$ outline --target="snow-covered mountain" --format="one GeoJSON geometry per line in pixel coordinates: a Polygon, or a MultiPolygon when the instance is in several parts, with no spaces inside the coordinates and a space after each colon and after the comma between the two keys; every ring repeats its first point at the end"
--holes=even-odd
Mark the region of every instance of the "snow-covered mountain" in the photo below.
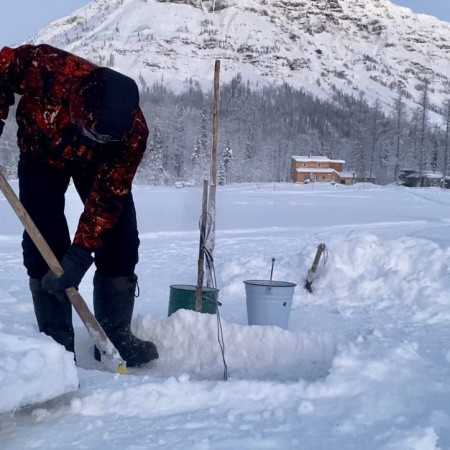
{"type": "Polygon", "coordinates": [[[221,80],[229,80],[238,73],[255,85],[285,82],[328,99],[336,89],[359,96],[362,91],[370,102],[378,98],[385,104],[391,104],[401,90],[410,100],[420,101],[424,76],[429,80],[429,99],[433,109],[438,110],[450,95],[450,24],[430,16],[413,14],[408,8],[396,6],[388,0],[113,0],[96,0],[68,17],[56,21],[33,38],[32,43],[49,43],[77,53],[104,65],[109,65],[134,75],[143,86],[162,80],[175,89],[180,89],[187,79],[197,80],[203,87],[212,87],[214,60],[221,58],[221,80]]]}

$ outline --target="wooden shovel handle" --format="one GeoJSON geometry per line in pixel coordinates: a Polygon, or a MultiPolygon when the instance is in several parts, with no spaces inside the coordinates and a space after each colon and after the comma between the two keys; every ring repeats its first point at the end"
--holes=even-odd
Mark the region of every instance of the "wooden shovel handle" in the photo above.
{"type": "Polygon", "coordinates": [[[318,245],[317,251],[311,268],[311,272],[316,272],[321,256],[325,248],[325,244],[322,243],[318,245]]]}

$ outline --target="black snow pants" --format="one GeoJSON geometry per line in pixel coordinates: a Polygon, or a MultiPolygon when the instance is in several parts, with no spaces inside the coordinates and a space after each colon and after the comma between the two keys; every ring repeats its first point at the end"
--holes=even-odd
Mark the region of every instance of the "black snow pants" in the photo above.
{"type": "MultiPolygon", "coordinates": [[[[74,164],[64,168],[58,168],[27,154],[21,153],[18,166],[19,188],[19,198],[57,258],[61,260],[71,244],[71,239],[65,213],[65,195],[71,178],[83,204],[90,193],[95,176],[95,167],[88,168],[74,164]]],[[[117,222],[112,229],[106,231],[102,236],[103,245],[95,253],[95,264],[98,272],[103,275],[111,277],[132,276],[138,261],[138,253],[139,241],[135,207],[131,192],[125,199],[121,214],[117,222]]],[[[41,279],[46,273],[49,268],[25,230],[22,243],[24,264],[30,278],[41,279]]],[[[67,214],[75,214],[69,210],[67,214]]]]}

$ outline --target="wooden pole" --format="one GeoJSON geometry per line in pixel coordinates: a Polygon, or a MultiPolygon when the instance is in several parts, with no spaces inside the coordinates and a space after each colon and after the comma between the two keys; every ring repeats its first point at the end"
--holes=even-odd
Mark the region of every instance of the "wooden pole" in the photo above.
{"type": "MultiPolygon", "coordinates": [[[[215,237],[216,201],[217,173],[217,149],[219,125],[219,87],[220,65],[220,60],[215,60],[214,83],[214,92],[213,115],[212,141],[211,160],[211,176],[209,192],[208,211],[211,221],[211,225],[205,246],[212,258],[215,245],[215,237]]],[[[210,270],[209,265],[206,269],[207,287],[213,287],[213,275],[210,270]]]]}
{"type": "Polygon", "coordinates": [[[208,213],[207,209],[208,201],[208,179],[205,178],[203,182],[202,209],[200,232],[199,254],[198,261],[198,274],[196,290],[196,299],[195,312],[202,312],[202,301],[203,289],[204,269],[205,247],[205,240],[207,217],[208,213]]]}
{"type": "MultiPolygon", "coordinates": [[[[111,342],[98,322],[89,309],[83,298],[76,288],[72,287],[64,290],[70,302],[80,317],[87,329],[95,344],[99,349],[102,357],[102,361],[109,368],[120,373],[126,373],[125,363],[120,356],[118,351],[111,342]]],[[[64,272],[58,260],[42,235],[20,201],[1,171],[0,172],[0,189],[8,201],[27,232],[49,267],[56,276],[61,276],[64,272]]]]}

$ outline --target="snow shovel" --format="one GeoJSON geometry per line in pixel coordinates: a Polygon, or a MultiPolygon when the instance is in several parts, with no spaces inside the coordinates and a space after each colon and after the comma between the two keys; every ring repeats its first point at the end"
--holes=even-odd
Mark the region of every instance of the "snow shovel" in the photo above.
{"type": "Polygon", "coordinates": [[[312,284],[315,278],[315,274],[322,254],[325,249],[325,244],[322,243],[318,245],[317,251],[312,265],[310,270],[308,272],[304,287],[310,292],[312,293],[312,284]]]}
{"type": "MultiPolygon", "coordinates": [[[[101,326],[91,312],[84,300],[75,287],[69,287],[65,292],[70,302],[83,322],[95,344],[100,351],[101,355],[101,360],[105,365],[109,369],[113,372],[117,372],[121,374],[128,374],[126,363],[121,357],[118,351],[109,339],[101,326]]],[[[55,275],[60,276],[63,274],[63,270],[59,262],[20,201],[1,171],[0,172],[0,189],[8,201],[49,267],[55,275]]]]}

